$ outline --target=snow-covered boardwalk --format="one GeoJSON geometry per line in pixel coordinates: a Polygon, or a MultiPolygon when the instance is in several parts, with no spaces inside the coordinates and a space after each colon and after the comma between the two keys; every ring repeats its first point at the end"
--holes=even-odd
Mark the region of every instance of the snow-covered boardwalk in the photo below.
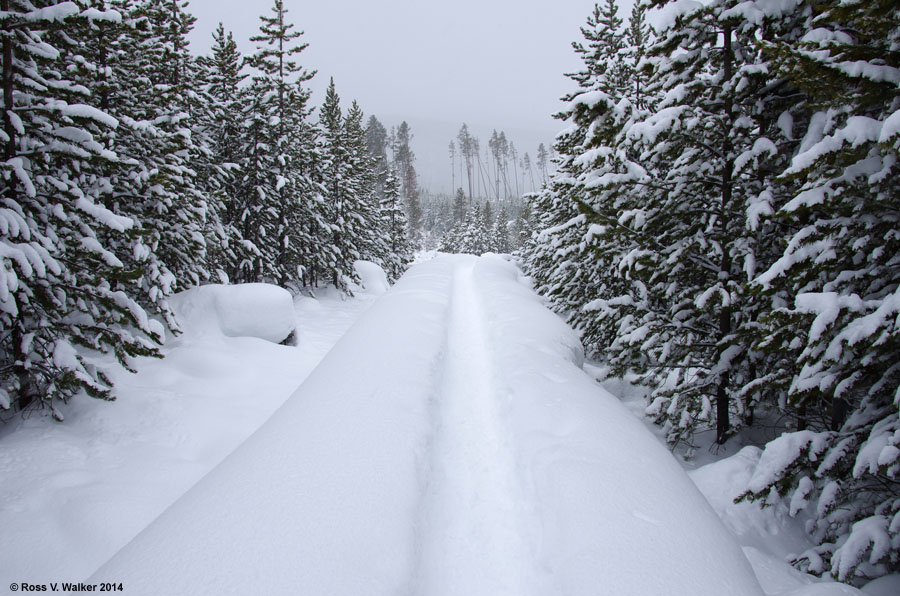
{"type": "Polygon", "coordinates": [[[566,594],[737,596],[762,594],[748,562],[709,506],[667,451],[612,397],[580,370],[580,347],[574,334],[543,306],[512,265],[497,257],[445,256],[415,267],[356,323],[294,395],[264,426],[97,572],[91,581],[123,582],[128,594],[244,594],[484,596],[566,594]]]}

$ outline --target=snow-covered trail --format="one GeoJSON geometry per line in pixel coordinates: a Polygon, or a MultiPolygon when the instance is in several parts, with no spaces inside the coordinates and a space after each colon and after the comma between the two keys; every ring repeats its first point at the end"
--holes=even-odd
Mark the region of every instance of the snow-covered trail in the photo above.
{"type": "Polygon", "coordinates": [[[443,256],[414,267],[354,325],[290,399],[255,434],[93,575],[90,582],[123,582],[129,594],[273,594],[399,596],[487,595],[756,596],[763,594],[745,557],[705,500],[671,456],[615,398],[601,389],[581,370],[578,337],[544,306],[514,266],[498,257],[443,256]]]}
{"type": "Polygon", "coordinates": [[[534,560],[526,540],[529,534],[523,504],[525,500],[519,483],[508,429],[503,420],[501,397],[495,387],[482,310],[473,276],[474,263],[463,263],[455,269],[449,315],[447,345],[442,364],[443,370],[436,415],[436,433],[431,454],[433,461],[424,500],[423,517],[424,532],[421,538],[419,582],[414,593],[436,596],[528,596],[535,588],[534,560]]]}

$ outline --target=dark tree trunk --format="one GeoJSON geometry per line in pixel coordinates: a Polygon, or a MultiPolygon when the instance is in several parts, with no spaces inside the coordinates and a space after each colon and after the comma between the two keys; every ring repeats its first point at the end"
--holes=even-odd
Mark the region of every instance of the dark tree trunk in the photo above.
{"type": "MultiPolygon", "coordinates": [[[[731,277],[731,255],[728,248],[728,210],[732,201],[734,160],[732,154],[731,130],[734,122],[733,103],[730,92],[726,92],[724,108],[728,126],[723,137],[722,156],[724,161],[722,177],[720,225],[722,230],[722,259],[720,267],[720,278],[723,283],[731,277]]],[[[729,372],[723,372],[719,378],[716,399],[716,442],[721,445],[727,440],[730,427],[729,401],[727,387],[729,380],[729,372]]],[[[724,31],[723,58],[724,81],[730,81],[733,75],[733,52],[730,27],[726,27],[724,31]]],[[[732,331],[732,318],[731,307],[723,305],[719,314],[718,335],[719,341],[724,340],[732,331]]],[[[721,349],[717,355],[721,360],[721,349]]]]}
{"type": "MultiPolygon", "coordinates": [[[[2,47],[2,56],[3,64],[2,71],[3,81],[4,111],[3,118],[4,130],[8,138],[4,151],[4,159],[10,159],[16,155],[16,132],[11,117],[14,107],[13,98],[14,86],[13,63],[14,56],[13,51],[13,43],[11,37],[13,33],[11,29],[5,28],[2,47]]],[[[0,10],[7,13],[10,9],[10,0],[0,0],[0,10]]]]}

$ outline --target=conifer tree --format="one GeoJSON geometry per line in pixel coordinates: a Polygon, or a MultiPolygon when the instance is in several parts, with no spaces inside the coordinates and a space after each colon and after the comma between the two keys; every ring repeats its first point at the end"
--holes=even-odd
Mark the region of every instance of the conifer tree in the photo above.
{"type": "Polygon", "coordinates": [[[396,130],[392,143],[394,168],[398,174],[401,185],[401,195],[405,205],[409,228],[409,238],[414,245],[420,244],[421,240],[423,217],[416,170],[414,166],[415,156],[410,144],[412,134],[409,126],[404,120],[396,130]]]}
{"type": "Polygon", "coordinates": [[[334,285],[345,289],[349,280],[353,274],[353,262],[361,257],[353,235],[351,219],[359,209],[359,199],[353,186],[348,139],[340,106],[340,100],[332,78],[326,92],[325,100],[320,110],[322,172],[329,223],[331,224],[330,251],[334,259],[326,264],[326,270],[334,285]]]}
{"type": "Polygon", "coordinates": [[[490,200],[486,200],[482,209],[482,218],[485,229],[489,230],[492,228],[494,221],[493,206],[490,200]]]}
{"type": "Polygon", "coordinates": [[[810,32],[798,42],[770,37],[766,47],[776,58],[778,74],[797,85],[809,98],[815,113],[807,120],[793,123],[802,142],[784,176],[802,185],[771,219],[793,232],[780,258],[758,278],[759,286],[776,295],[792,297],[778,302],[767,322],[762,347],[782,353],[797,366],[773,371],[767,381],[786,393],[785,408],[797,412],[798,431],[784,435],[766,447],[763,457],[779,457],[779,465],[752,487],[749,496],[767,502],[789,498],[792,515],[806,510],[816,547],[796,558],[800,567],[816,574],[828,573],[840,581],[859,581],[900,570],[900,440],[900,419],[897,315],[900,289],[898,241],[900,195],[896,182],[900,144],[900,64],[896,51],[900,29],[900,7],[891,2],[879,0],[862,3],[825,2],[812,4],[807,23],[810,32]]]}
{"type": "Polygon", "coordinates": [[[799,34],[790,19],[764,21],[744,20],[731,2],[717,2],[680,18],[661,37],[650,53],[651,74],[647,91],[661,98],[656,111],[628,129],[624,155],[641,155],[634,188],[618,205],[620,235],[635,240],[634,259],[625,271],[639,283],[637,296],[632,292],[624,305],[629,326],[618,329],[619,337],[610,349],[623,363],[628,359],[647,374],[645,381],[656,388],[648,412],[666,427],[669,441],[691,440],[692,433],[715,421],[717,443],[726,441],[736,426],[751,419],[761,394],[749,389],[756,380],[756,371],[765,367],[766,353],[748,348],[748,340],[769,304],[748,289],[757,267],[773,257],[768,250],[778,242],[762,235],[775,229],[757,224],[759,212],[788,191],[774,178],[789,156],[793,141],[772,115],[788,109],[784,88],[766,74],[765,60],[755,41],[759,36],[777,33],[786,38],[799,34]],[[670,58],[678,48],[687,52],[676,60],[670,58]]]}
{"type": "Polygon", "coordinates": [[[472,209],[468,212],[459,240],[457,252],[469,254],[480,255],[489,250],[490,236],[489,230],[486,225],[482,207],[477,202],[472,209]]]}
{"type": "Polygon", "coordinates": [[[372,114],[367,121],[365,130],[366,138],[366,144],[369,153],[373,160],[374,165],[375,187],[376,198],[379,202],[385,197],[384,189],[389,169],[389,164],[387,155],[388,137],[387,131],[382,123],[372,114]]]}
{"type": "Polygon", "coordinates": [[[384,264],[384,268],[390,281],[396,281],[402,275],[412,258],[412,247],[408,237],[408,224],[401,200],[399,182],[393,170],[388,170],[384,188],[384,197],[381,201],[381,217],[382,225],[379,229],[387,243],[387,253],[384,264]]]}
{"type": "Polygon", "coordinates": [[[238,270],[241,262],[249,259],[239,227],[240,205],[240,164],[244,161],[243,124],[246,96],[240,86],[246,75],[242,73],[243,61],[231,32],[226,33],[221,22],[213,35],[212,55],[199,60],[202,87],[200,91],[202,104],[195,129],[207,148],[200,170],[202,184],[207,194],[210,207],[207,222],[210,269],[216,271],[220,279],[228,279],[228,273],[238,270]]]}
{"type": "MultiPolygon", "coordinates": [[[[615,375],[638,371],[640,380],[656,390],[649,411],[665,427],[670,442],[690,441],[694,431],[715,422],[719,443],[729,438],[735,413],[748,421],[763,395],[754,384],[770,353],[747,348],[770,301],[748,291],[758,266],[772,261],[778,242],[770,237],[776,227],[759,219],[787,194],[785,183],[775,179],[796,145],[783,123],[793,119],[791,87],[772,78],[756,40],[770,35],[796,40],[798,17],[786,18],[776,11],[763,20],[747,19],[728,2],[717,2],[681,16],[662,36],[643,65],[649,85],[642,89],[621,78],[617,57],[627,71],[641,48],[623,49],[616,39],[622,32],[584,31],[592,51],[575,44],[587,66],[573,76],[583,87],[569,98],[569,109],[561,115],[571,122],[555,146],[559,156],[557,173],[535,203],[540,231],[527,257],[540,287],[581,332],[589,351],[606,356],[615,375]]],[[[629,39],[639,43],[642,8],[637,7],[629,39]]],[[[615,22],[596,9],[588,23],[601,28],[615,22]]]]}
{"type": "Polygon", "coordinates": [[[135,278],[126,286],[120,281],[117,288],[132,296],[147,309],[159,315],[175,330],[178,326],[167,304],[167,296],[178,288],[188,287],[208,278],[204,224],[207,213],[207,202],[194,170],[200,151],[189,129],[193,79],[182,74],[194,72],[193,63],[186,51],[184,38],[193,22],[179,2],[169,3],[167,12],[152,3],[126,0],[90,0],[85,14],[109,15],[105,18],[72,23],[66,30],[67,50],[73,59],[68,71],[77,83],[90,91],[89,103],[117,119],[118,127],[100,132],[97,141],[116,153],[119,159],[98,164],[99,176],[108,182],[100,198],[105,207],[132,220],[134,234],[105,238],[127,269],[135,272],[135,278]],[[162,66],[163,56],[170,62],[162,66]],[[170,17],[176,24],[169,26],[170,17]]]}
{"type": "Polygon", "coordinates": [[[417,174],[414,166],[411,161],[406,167],[403,178],[403,188],[406,193],[406,205],[410,240],[416,246],[421,245],[422,233],[423,214],[418,186],[417,174]]]}
{"type": "Polygon", "coordinates": [[[76,349],[113,353],[126,368],[133,356],[154,354],[164,331],[134,299],[134,280],[144,272],[127,268],[122,248],[135,241],[136,222],[105,207],[103,195],[110,193],[110,181],[102,175],[104,164],[117,162],[117,156],[100,142],[120,125],[116,119],[88,104],[86,88],[66,78],[64,73],[97,68],[79,53],[65,27],[83,30],[102,24],[116,25],[122,14],[109,11],[87,11],[82,15],[74,2],[48,3],[38,10],[29,2],[2,0],[2,51],[3,129],[0,135],[4,154],[0,166],[2,264],[0,275],[0,410],[21,409],[35,404],[48,407],[56,418],[64,417],[58,405],[81,390],[95,397],[113,398],[112,387],[107,375],[76,349]],[[132,287],[130,294],[120,290],[120,283],[132,287]]]}
{"type": "Polygon", "coordinates": [[[468,196],[470,203],[473,199],[474,189],[474,176],[473,171],[474,167],[475,141],[468,129],[467,124],[464,123],[460,129],[457,139],[458,139],[459,147],[463,162],[465,163],[466,175],[468,186],[468,196]]]}
{"type": "Polygon", "coordinates": [[[356,202],[351,208],[348,233],[354,237],[352,241],[361,257],[384,265],[388,262],[390,249],[386,240],[379,231],[382,227],[380,207],[380,201],[376,190],[378,174],[378,163],[368,150],[367,132],[363,125],[363,113],[355,99],[347,112],[344,122],[349,164],[349,185],[356,202]]]}
{"type": "Polygon", "coordinates": [[[452,212],[453,214],[453,220],[454,224],[458,224],[464,221],[467,210],[467,202],[465,194],[462,188],[458,188],[454,199],[452,212]]]}
{"type": "Polygon", "coordinates": [[[275,0],[271,16],[261,16],[260,34],[252,38],[258,49],[249,62],[257,71],[248,90],[249,98],[245,123],[245,161],[242,166],[240,230],[251,257],[243,262],[233,277],[243,281],[269,280],[281,284],[294,283],[315,270],[322,253],[321,246],[322,228],[329,229],[322,210],[321,187],[316,183],[314,133],[307,121],[310,91],[302,86],[315,75],[298,64],[297,57],[309,44],[297,42],[302,35],[287,20],[283,0],[275,0]]]}
{"type": "Polygon", "coordinates": [[[136,214],[145,232],[153,254],[159,259],[160,280],[171,274],[173,287],[188,287],[208,278],[206,266],[206,244],[203,231],[207,210],[207,200],[197,182],[194,166],[199,154],[190,132],[190,104],[193,94],[193,61],[187,50],[187,37],[196,19],[186,12],[186,0],[139,0],[128,16],[134,27],[134,35],[124,37],[133,46],[124,48],[120,74],[124,79],[118,89],[121,94],[110,113],[124,122],[128,128],[117,138],[116,149],[122,156],[138,161],[138,171],[118,179],[121,184],[139,175],[142,183],[129,190],[127,212],[136,214]]]}
{"type": "Polygon", "coordinates": [[[605,5],[595,4],[585,26],[580,27],[585,42],[573,42],[572,47],[584,64],[584,69],[569,75],[581,88],[590,88],[594,86],[596,77],[602,76],[610,88],[620,92],[628,85],[627,79],[628,71],[626,63],[622,60],[620,55],[625,46],[626,39],[622,20],[618,15],[618,7],[615,0],[606,0],[605,5]]]}
{"type": "Polygon", "coordinates": [[[540,143],[536,153],[536,163],[540,177],[540,181],[542,185],[547,184],[548,174],[548,167],[549,153],[542,142],[540,143]]]}
{"type": "MultiPolygon", "coordinates": [[[[613,211],[609,194],[603,194],[587,188],[583,177],[589,172],[592,181],[602,180],[603,173],[614,172],[618,160],[612,147],[622,116],[615,110],[625,91],[616,75],[620,69],[624,32],[614,10],[605,16],[597,5],[582,30],[586,44],[572,44],[584,63],[584,70],[568,75],[579,84],[578,90],[565,98],[567,109],[555,117],[567,120],[568,128],[557,138],[556,148],[559,158],[557,173],[544,188],[532,206],[537,222],[538,236],[528,252],[527,261],[541,291],[549,297],[555,308],[566,314],[583,335],[583,340],[591,353],[599,354],[611,339],[590,328],[597,318],[593,309],[584,307],[616,293],[606,286],[614,258],[608,257],[598,264],[598,250],[588,250],[595,228],[590,227],[584,212],[589,209],[597,213],[613,211]]],[[[545,162],[548,153],[540,146],[538,159],[545,162]]],[[[610,242],[607,246],[615,253],[623,248],[610,242]]],[[[630,112],[627,105],[621,109],[627,116],[630,112]]]]}
{"type": "Polygon", "coordinates": [[[490,245],[493,252],[504,254],[509,253],[511,249],[509,238],[509,214],[505,203],[501,203],[497,216],[491,231],[491,238],[490,245]]]}
{"type": "Polygon", "coordinates": [[[627,36],[627,47],[628,59],[623,67],[627,81],[631,81],[632,89],[629,94],[636,108],[641,110],[649,108],[648,102],[649,98],[646,93],[648,70],[641,67],[641,61],[647,56],[647,51],[653,40],[653,32],[646,20],[647,3],[636,2],[632,8],[632,12],[628,23],[627,36]]]}

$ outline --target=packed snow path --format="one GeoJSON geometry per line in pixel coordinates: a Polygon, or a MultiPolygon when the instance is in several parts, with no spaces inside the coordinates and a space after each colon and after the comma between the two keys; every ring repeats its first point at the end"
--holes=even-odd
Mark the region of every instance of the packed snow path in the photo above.
{"type": "Polygon", "coordinates": [[[434,596],[465,595],[526,596],[534,589],[534,561],[524,540],[527,534],[522,508],[524,501],[515,473],[515,463],[508,434],[503,422],[501,396],[495,388],[484,329],[485,323],[476,290],[472,262],[457,266],[454,276],[448,326],[448,335],[436,417],[435,440],[431,453],[434,459],[425,496],[424,516],[425,532],[420,552],[422,578],[415,592],[434,596]]]}
{"type": "Polygon", "coordinates": [[[665,449],[621,405],[580,370],[580,347],[574,333],[542,305],[514,266],[497,257],[444,256],[415,267],[353,326],[290,400],[245,443],[92,576],[91,582],[122,582],[129,594],[246,594],[479,596],[610,595],[760,596],[761,591],[746,559],[702,496],[665,449]]]}

